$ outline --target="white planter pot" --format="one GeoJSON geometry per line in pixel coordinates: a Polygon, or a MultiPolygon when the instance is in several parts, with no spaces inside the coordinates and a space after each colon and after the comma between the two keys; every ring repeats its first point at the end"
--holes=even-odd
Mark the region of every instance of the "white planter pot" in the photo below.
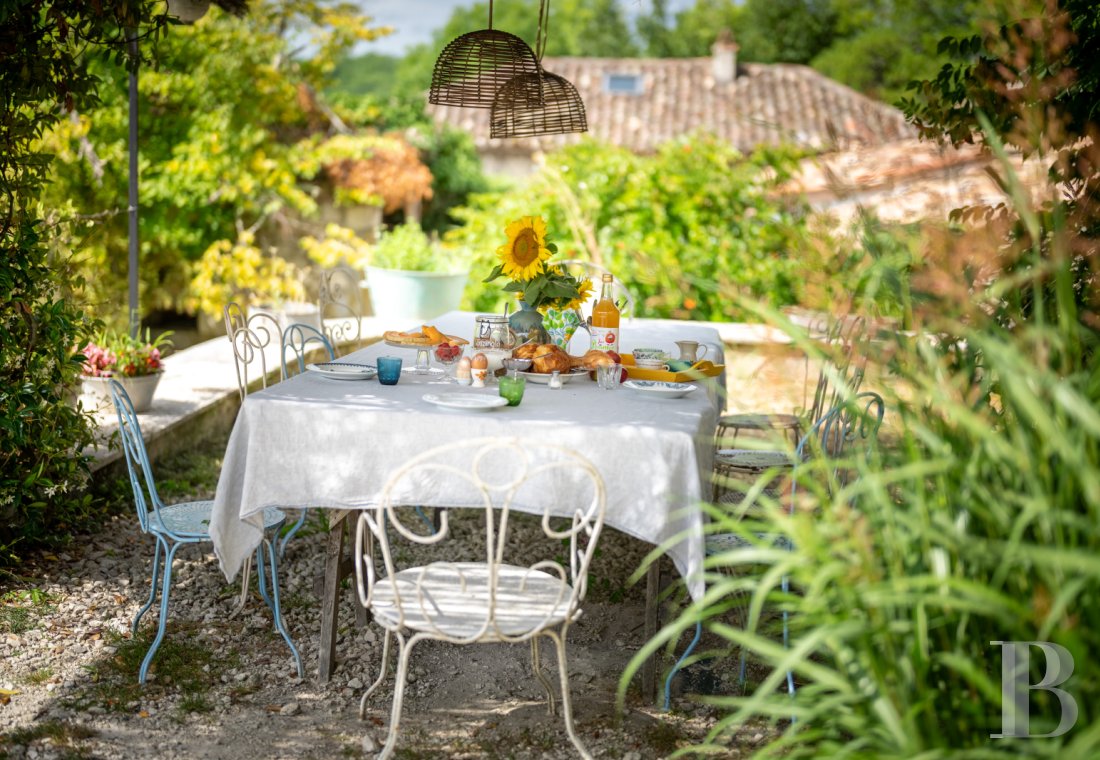
{"type": "Polygon", "coordinates": [[[367,266],[366,270],[367,282],[373,312],[375,316],[391,321],[410,320],[428,320],[450,311],[458,309],[469,275],[468,271],[456,273],[440,273],[383,269],[367,266]]]}
{"type": "Polygon", "coordinates": [[[108,382],[113,379],[118,381],[124,388],[136,412],[141,413],[146,411],[151,407],[156,389],[164,372],[158,372],[154,374],[134,377],[82,377],[82,396],[86,404],[98,413],[109,410],[113,407],[108,382]]]}

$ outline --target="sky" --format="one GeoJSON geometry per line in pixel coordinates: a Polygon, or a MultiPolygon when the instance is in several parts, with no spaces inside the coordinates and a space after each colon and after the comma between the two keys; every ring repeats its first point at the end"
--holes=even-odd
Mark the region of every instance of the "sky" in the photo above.
{"type": "MultiPolygon", "coordinates": [[[[454,8],[473,5],[475,0],[355,0],[365,14],[373,19],[373,25],[394,27],[395,33],[371,42],[359,49],[366,51],[401,56],[410,45],[430,42],[434,30],[445,24],[454,8]]],[[[629,18],[649,8],[649,0],[619,0],[629,18]]],[[[693,0],[673,0],[669,4],[671,13],[693,4],[693,0]]]]}

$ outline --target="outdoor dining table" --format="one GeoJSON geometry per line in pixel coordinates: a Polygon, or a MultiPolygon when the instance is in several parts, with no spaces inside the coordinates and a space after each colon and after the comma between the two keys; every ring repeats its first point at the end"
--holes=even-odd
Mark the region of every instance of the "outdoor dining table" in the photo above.
{"type": "MultiPolygon", "coordinates": [[[[321,681],[327,680],[333,669],[339,583],[351,565],[341,557],[345,518],[359,510],[376,507],[389,476],[412,457],[435,446],[478,437],[530,437],[576,450],[594,464],[607,486],[606,524],[647,543],[668,546],[668,553],[695,599],[703,594],[702,566],[704,555],[703,515],[697,504],[709,495],[714,431],[723,396],[722,377],[696,381],[697,390],[677,399],[658,398],[624,388],[606,390],[582,376],[557,389],[529,382],[521,405],[478,412],[443,409],[423,401],[424,394],[454,392],[497,395],[496,384],[480,389],[450,384],[437,372],[421,375],[406,370],[397,385],[383,386],[376,379],[357,381],[338,380],[308,371],[246,396],[232,430],[215,496],[210,531],[222,572],[231,581],[262,539],[261,516],[265,507],[331,509],[319,662],[321,681]]],[[[674,353],[676,340],[690,339],[708,345],[707,357],[716,364],[724,362],[718,331],[689,323],[635,319],[621,325],[623,353],[638,347],[657,347],[674,353]]],[[[372,365],[382,355],[402,355],[405,367],[413,366],[417,352],[379,342],[338,360],[372,365]]],[[[444,333],[469,339],[474,333],[474,313],[452,312],[431,321],[444,333]]],[[[513,507],[523,512],[569,516],[574,505],[566,503],[523,503],[513,507]]],[[[427,490],[415,495],[422,507],[449,507],[446,493],[427,490]]],[[[646,636],[655,633],[656,611],[647,611],[646,636]]],[[[656,595],[656,571],[650,573],[648,593],[656,595]]],[[[652,688],[652,665],[643,677],[652,688]]]]}

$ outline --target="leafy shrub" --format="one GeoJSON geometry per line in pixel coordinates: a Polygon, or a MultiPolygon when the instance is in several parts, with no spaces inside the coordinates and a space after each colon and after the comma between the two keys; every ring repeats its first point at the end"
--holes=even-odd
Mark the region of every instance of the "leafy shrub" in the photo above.
{"type": "Polygon", "coordinates": [[[454,245],[444,245],[434,240],[425,233],[418,223],[410,221],[384,232],[377,243],[369,247],[366,262],[372,266],[387,269],[446,273],[463,271],[467,266],[467,258],[463,249],[454,245]]]}
{"type": "Polygon", "coordinates": [[[88,72],[88,50],[113,54],[119,64],[125,59],[123,29],[136,21],[148,24],[151,38],[156,39],[161,27],[151,23],[151,5],[118,2],[86,3],[79,0],[55,0],[46,8],[25,4],[0,12],[0,38],[19,42],[6,47],[0,62],[0,140],[0,331],[0,565],[19,560],[17,554],[41,542],[61,540],[89,513],[92,499],[83,492],[89,470],[82,450],[92,442],[91,418],[67,402],[84,358],[73,349],[98,327],[81,309],[82,281],[67,256],[51,255],[49,244],[55,229],[45,224],[40,203],[50,159],[40,141],[43,131],[96,100],[96,79],[88,72]]]}
{"type": "MultiPolygon", "coordinates": [[[[854,475],[839,488],[824,488],[820,464],[799,468],[800,499],[793,517],[775,501],[756,497],[760,518],[743,522],[715,509],[712,531],[785,535],[794,549],[781,551],[769,542],[707,559],[707,597],[662,631],[650,650],[703,622],[720,658],[740,649],[768,669],[765,678],[746,695],[712,698],[726,714],[699,751],[721,751],[729,732],[755,716],[784,723],[784,733],[759,751],[789,757],[1095,757],[1100,751],[1100,734],[1093,728],[1100,686],[1100,442],[1100,294],[1097,290],[1100,148],[1073,132],[1074,116],[1056,121],[1061,85],[1078,81],[1028,57],[1045,43],[1064,58],[1070,36],[1037,33],[1068,19],[1060,16],[1012,26],[1011,34],[1032,30],[1025,43],[1002,50],[1011,59],[984,74],[1027,73],[1019,87],[990,89],[1013,103],[995,119],[975,116],[985,127],[977,138],[998,153],[1008,204],[959,216],[967,223],[960,231],[940,235],[913,260],[879,258],[881,280],[900,282],[900,308],[911,331],[882,336],[873,356],[884,369],[891,438],[875,455],[845,462],[854,475]],[[1037,740],[994,740],[1002,731],[1002,650],[992,642],[1049,641],[1064,647],[1074,659],[1074,675],[1061,685],[1075,700],[1080,716],[1068,734],[1037,740]],[[1036,150],[1054,141],[1061,150],[1041,207],[1030,205],[1001,148],[1000,128],[1036,150]],[[789,614],[791,636],[789,648],[765,624],[765,608],[789,614]],[[750,607],[744,630],[725,618],[741,597],[750,607]],[[788,667],[801,686],[794,700],[776,689],[788,667]],[[1049,120],[1050,131],[1030,132],[1028,126],[1049,120]],[[789,578],[791,593],[780,593],[782,578],[789,578]]],[[[1052,732],[1062,715],[1060,700],[1041,688],[1028,696],[1033,734],[1052,732]]],[[[1027,675],[1035,685],[1047,670],[1036,656],[1027,675]]],[[[958,113],[940,123],[961,141],[958,113]]],[[[1095,103],[1095,93],[1083,98],[1072,85],[1075,104],[1095,103]]],[[[776,313],[760,310],[770,320],[783,323],[776,313]]]]}
{"type": "MultiPolygon", "coordinates": [[[[729,297],[731,293],[761,299],[777,307],[799,301],[806,235],[805,206],[772,198],[770,191],[791,174],[797,154],[787,149],[761,149],[746,158],[723,142],[704,135],[668,142],[653,156],[642,156],[589,139],[548,156],[542,169],[529,180],[507,191],[475,195],[469,206],[451,212],[465,224],[445,237],[477,251],[476,269],[491,269],[496,248],[505,241],[504,226],[516,217],[543,215],[563,257],[589,259],[610,269],[638,295],[638,315],[726,321],[744,315],[729,297]]],[[[498,288],[482,284],[467,290],[467,297],[476,310],[497,309],[503,301],[498,288]]]]}

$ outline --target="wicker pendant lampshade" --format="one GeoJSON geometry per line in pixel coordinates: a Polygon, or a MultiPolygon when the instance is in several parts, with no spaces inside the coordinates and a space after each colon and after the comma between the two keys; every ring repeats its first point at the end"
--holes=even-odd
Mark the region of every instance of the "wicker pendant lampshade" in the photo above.
{"type": "Polygon", "coordinates": [[[490,119],[490,138],[509,138],[571,133],[587,131],[587,120],[583,102],[574,86],[564,78],[541,68],[541,63],[545,49],[549,22],[549,0],[541,0],[536,41],[536,56],[541,69],[537,73],[526,73],[515,76],[501,87],[493,101],[490,119]],[[541,93],[542,103],[534,102],[534,93],[541,93]]]}
{"type": "Polygon", "coordinates": [[[534,137],[542,135],[587,132],[587,120],[583,102],[574,86],[565,78],[542,70],[539,74],[526,74],[515,77],[499,91],[493,105],[490,120],[490,138],[534,137]],[[526,94],[541,89],[543,97],[543,105],[531,104],[526,94]]]}
{"type": "MultiPolygon", "coordinates": [[[[492,28],[492,0],[489,2],[489,28],[464,34],[447,44],[437,59],[433,72],[428,99],[431,104],[490,109],[500,88],[518,76],[539,74],[541,68],[535,54],[527,44],[518,36],[492,28]]],[[[523,97],[526,105],[537,106],[542,104],[541,87],[516,94],[523,97]]]]}

